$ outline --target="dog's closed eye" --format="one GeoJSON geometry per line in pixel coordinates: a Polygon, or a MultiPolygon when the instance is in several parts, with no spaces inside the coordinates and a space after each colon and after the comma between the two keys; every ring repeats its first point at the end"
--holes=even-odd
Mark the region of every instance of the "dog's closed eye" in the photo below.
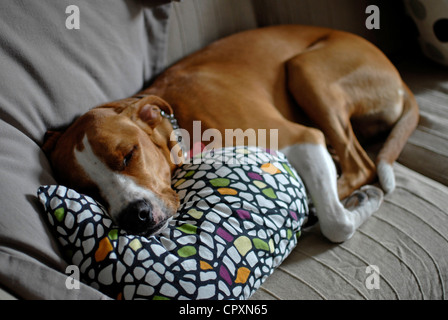
{"type": "Polygon", "coordinates": [[[134,146],[123,158],[123,169],[124,169],[129,166],[129,165],[131,162],[138,147],[136,146],[134,146]]]}

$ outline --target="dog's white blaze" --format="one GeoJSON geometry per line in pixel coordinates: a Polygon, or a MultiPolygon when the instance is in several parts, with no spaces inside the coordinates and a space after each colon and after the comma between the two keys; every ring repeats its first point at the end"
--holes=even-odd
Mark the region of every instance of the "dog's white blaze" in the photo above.
{"type": "Polygon", "coordinates": [[[317,213],[322,232],[330,241],[337,242],[342,242],[349,239],[360,225],[377,210],[383,199],[381,190],[370,186],[366,187],[357,193],[365,193],[365,201],[361,202],[356,206],[346,209],[339,199],[337,191],[337,172],[333,161],[325,146],[314,144],[298,144],[284,148],[280,151],[285,154],[289,161],[302,178],[311,197],[317,213]]]}
{"type": "Polygon", "coordinates": [[[136,184],[131,177],[117,173],[106,166],[94,153],[86,135],[85,135],[82,141],[84,146],[84,150],[79,151],[75,148],[74,152],[77,162],[83,169],[87,175],[98,187],[102,196],[109,203],[109,214],[116,224],[119,213],[131,203],[137,200],[148,200],[153,206],[153,213],[156,220],[164,217],[157,217],[160,213],[163,207],[163,203],[150,191],[136,184]]]}

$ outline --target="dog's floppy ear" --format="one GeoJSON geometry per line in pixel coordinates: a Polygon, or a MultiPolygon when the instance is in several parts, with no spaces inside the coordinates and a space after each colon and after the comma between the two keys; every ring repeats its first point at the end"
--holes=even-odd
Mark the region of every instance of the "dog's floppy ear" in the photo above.
{"type": "Polygon", "coordinates": [[[168,114],[172,114],[173,112],[171,107],[166,101],[161,98],[157,96],[152,95],[148,95],[141,98],[135,105],[138,111],[138,117],[153,128],[162,122],[161,110],[168,114]]]}
{"type": "Polygon", "coordinates": [[[144,104],[139,110],[138,115],[140,119],[149,125],[154,128],[156,126],[162,121],[161,111],[159,107],[157,105],[151,104],[144,104]]]}
{"type": "Polygon", "coordinates": [[[44,143],[42,146],[42,150],[43,150],[45,154],[50,154],[51,152],[54,148],[57,142],[62,134],[62,132],[58,131],[48,130],[45,134],[44,139],[44,143]]]}

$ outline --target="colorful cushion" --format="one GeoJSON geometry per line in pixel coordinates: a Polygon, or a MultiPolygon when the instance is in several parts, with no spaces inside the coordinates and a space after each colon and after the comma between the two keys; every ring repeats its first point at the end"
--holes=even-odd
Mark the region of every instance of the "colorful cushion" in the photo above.
{"type": "Polygon", "coordinates": [[[123,299],[248,299],[273,271],[288,255],[295,246],[302,226],[308,219],[308,206],[306,193],[301,180],[282,154],[266,152],[254,147],[231,147],[202,153],[194,159],[193,163],[184,165],[174,173],[172,185],[182,199],[180,209],[164,231],[157,235],[148,237],[130,235],[113,224],[102,206],[89,197],[62,186],[41,186],[37,194],[47,213],[48,219],[68,258],[69,263],[79,266],[83,281],[114,298],[123,299]]]}

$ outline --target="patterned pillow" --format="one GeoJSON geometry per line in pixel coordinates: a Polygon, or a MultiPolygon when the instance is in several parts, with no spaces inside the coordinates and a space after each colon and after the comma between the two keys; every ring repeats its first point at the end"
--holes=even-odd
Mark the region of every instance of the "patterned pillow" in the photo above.
{"type": "Polygon", "coordinates": [[[172,185],[181,198],[181,207],[166,229],[158,235],[147,237],[130,235],[113,224],[102,206],[89,197],[62,186],[41,186],[37,193],[47,213],[48,219],[70,263],[79,266],[83,281],[114,298],[121,299],[248,299],[273,271],[288,255],[295,246],[302,226],[308,218],[308,206],[306,193],[301,180],[282,154],[266,152],[254,147],[233,147],[203,153],[196,157],[192,164],[184,165],[174,173],[172,185]]]}

